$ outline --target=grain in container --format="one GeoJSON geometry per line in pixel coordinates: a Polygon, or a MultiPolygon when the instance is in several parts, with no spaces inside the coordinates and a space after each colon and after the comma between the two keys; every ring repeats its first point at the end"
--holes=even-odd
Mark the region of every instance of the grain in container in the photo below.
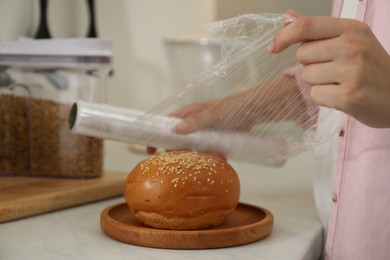
{"type": "Polygon", "coordinates": [[[68,116],[71,104],[78,100],[100,103],[104,103],[106,98],[106,85],[112,61],[111,41],[107,39],[53,39],[35,40],[26,39],[17,41],[0,43],[0,175],[15,176],[19,175],[32,176],[81,178],[98,177],[102,175],[103,167],[103,140],[95,138],[71,134],[68,127],[68,116]]]}

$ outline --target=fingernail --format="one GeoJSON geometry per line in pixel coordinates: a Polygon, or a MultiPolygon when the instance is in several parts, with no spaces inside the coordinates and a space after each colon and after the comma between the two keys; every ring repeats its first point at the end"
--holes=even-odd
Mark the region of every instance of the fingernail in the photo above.
{"type": "Polygon", "coordinates": [[[271,53],[274,53],[275,45],[274,41],[272,40],[268,47],[268,51],[271,53]]]}
{"type": "Polygon", "coordinates": [[[179,124],[177,124],[175,128],[180,132],[184,132],[188,130],[190,127],[190,126],[189,122],[185,121],[180,122],[179,124]]]}

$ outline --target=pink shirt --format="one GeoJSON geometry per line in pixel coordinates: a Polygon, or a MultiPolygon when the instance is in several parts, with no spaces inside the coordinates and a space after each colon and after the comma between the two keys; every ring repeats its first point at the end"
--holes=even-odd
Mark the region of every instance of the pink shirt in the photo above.
{"type": "MultiPolygon", "coordinates": [[[[343,113],[342,118],[344,133],[340,137],[339,151],[332,198],[333,202],[329,218],[328,232],[325,253],[325,259],[350,260],[367,259],[380,260],[390,259],[390,129],[376,129],[368,127],[343,113]]],[[[359,2],[356,19],[368,23],[376,36],[387,51],[390,52],[390,0],[355,0],[359,2]]],[[[339,16],[343,0],[334,0],[333,15],[339,16]]]]}

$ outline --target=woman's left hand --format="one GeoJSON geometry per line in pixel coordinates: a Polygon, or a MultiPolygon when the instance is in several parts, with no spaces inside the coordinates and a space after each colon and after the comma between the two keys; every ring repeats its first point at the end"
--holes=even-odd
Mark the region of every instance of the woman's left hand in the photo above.
{"type": "Polygon", "coordinates": [[[296,58],[303,66],[302,79],[312,86],[311,93],[312,100],[319,105],[343,111],[368,126],[380,128],[390,127],[390,56],[377,39],[367,24],[355,20],[326,17],[300,17],[295,13],[289,10],[286,14],[297,18],[277,33],[269,47],[270,53],[278,53],[290,46],[297,43],[301,43],[296,52],[296,58]]]}

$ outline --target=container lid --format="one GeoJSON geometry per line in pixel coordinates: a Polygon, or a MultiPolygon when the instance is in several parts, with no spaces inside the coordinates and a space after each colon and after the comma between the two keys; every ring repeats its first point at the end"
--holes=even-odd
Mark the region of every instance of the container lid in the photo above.
{"type": "Polygon", "coordinates": [[[35,39],[23,38],[16,41],[0,42],[0,66],[15,67],[38,68],[65,68],[88,69],[92,69],[111,65],[112,51],[112,40],[99,38],[81,38],[59,39],[35,39]]]}

